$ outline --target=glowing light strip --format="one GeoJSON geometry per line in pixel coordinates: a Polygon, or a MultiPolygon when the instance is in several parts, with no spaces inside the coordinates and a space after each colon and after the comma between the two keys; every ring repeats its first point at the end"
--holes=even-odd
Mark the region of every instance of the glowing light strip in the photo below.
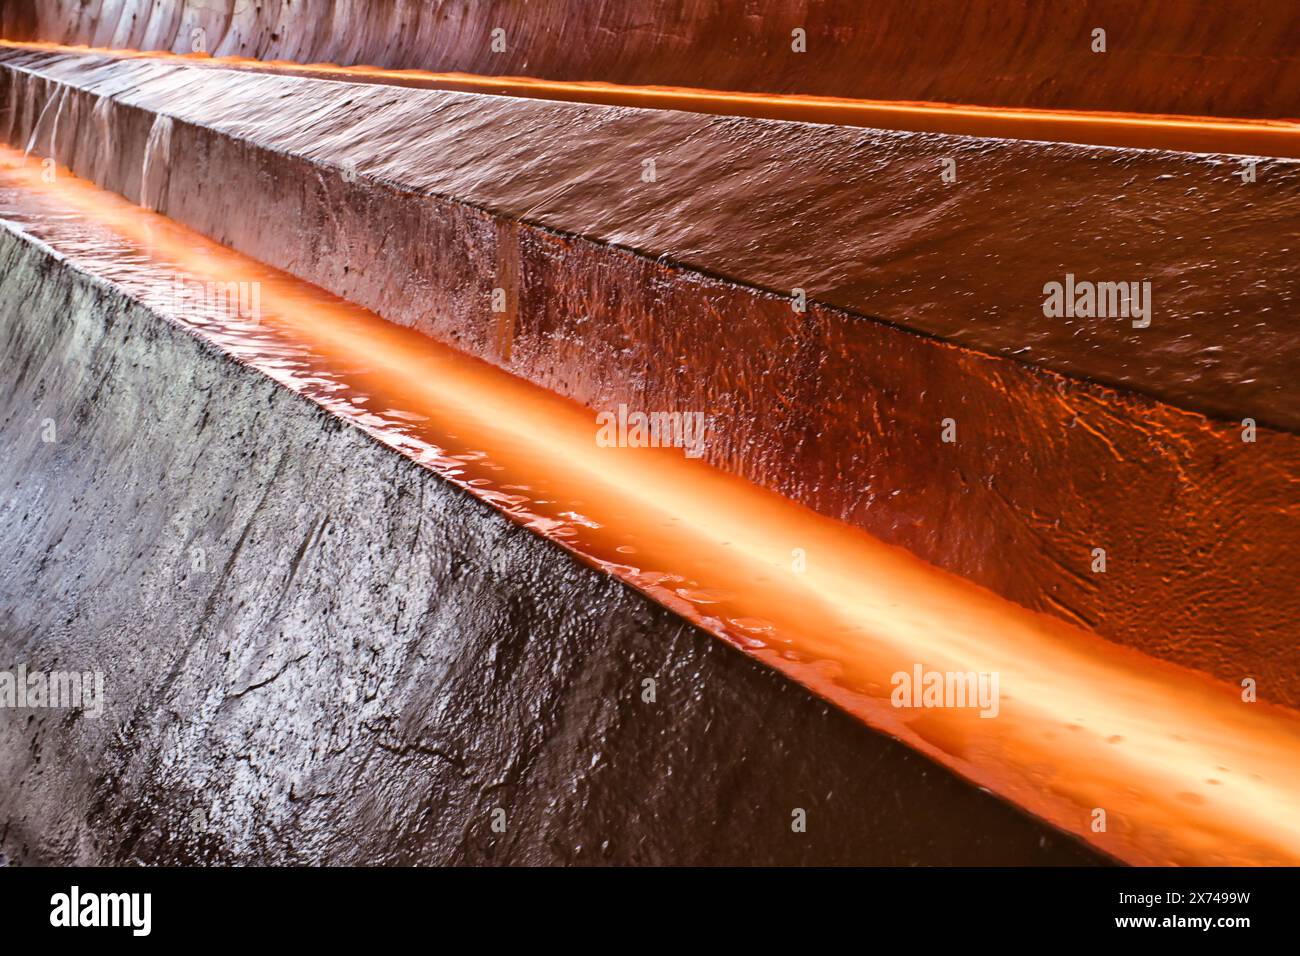
{"type": "Polygon", "coordinates": [[[887,101],[788,94],[749,93],[652,86],[629,86],[595,81],[565,82],[523,77],[507,77],[292,62],[64,45],[38,42],[0,41],[0,48],[169,61],[205,67],[303,76],[349,82],[365,82],[597,104],[685,111],[899,130],[1096,145],[1293,158],[1300,158],[1300,123],[1284,120],[1258,120],[1110,112],[988,107],[943,103],[887,101]]]}
{"type": "Polygon", "coordinates": [[[0,182],[47,206],[52,244],[77,264],[141,295],[145,278],[180,274],[194,282],[258,281],[263,318],[258,328],[190,321],[188,327],[551,539],[936,761],[1122,859],[1144,864],[1297,864],[1300,856],[1300,714],[1268,704],[1243,702],[1239,689],[1133,652],[1045,615],[1033,613],[852,528],[685,457],[679,449],[601,447],[594,413],[210,241],[198,234],[60,170],[53,183],[43,182],[37,162],[7,148],[0,151],[0,182]],[[987,707],[895,706],[896,674],[997,674],[996,716],[987,707]],[[86,240],[84,231],[97,229],[126,249],[115,258],[86,240]],[[83,233],[60,248],[56,227],[72,213],[83,233]],[[1094,831],[1098,810],[1105,812],[1105,831],[1094,831]]]}

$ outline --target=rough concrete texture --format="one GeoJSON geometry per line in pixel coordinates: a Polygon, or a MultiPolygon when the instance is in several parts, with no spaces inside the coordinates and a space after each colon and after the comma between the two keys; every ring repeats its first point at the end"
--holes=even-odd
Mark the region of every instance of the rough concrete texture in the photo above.
{"type": "Polygon", "coordinates": [[[856,722],[438,479],[427,471],[7,229],[0,233],[0,522],[0,669],[102,669],[108,703],[103,717],[41,710],[0,712],[0,848],[15,863],[1080,863],[1096,856],[856,722]],[[794,807],[808,810],[808,833],[790,831],[794,807]],[[493,809],[506,810],[506,833],[491,832],[493,809]],[[644,678],[657,681],[657,702],[640,699],[644,678]]]}
{"type": "Polygon", "coordinates": [[[997,105],[1261,117],[1300,117],[1300,24],[1289,4],[1269,0],[1081,0],[1061,4],[1022,0],[791,0],[757,3],[747,0],[575,0],[525,4],[506,0],[334,0],[328,4],[300,0],[10,0],[0,23],[9,38],[250,57],[575,80],[997,105]],[[1094,52],[1093,30],[1107,30],[1105,53],[1094,52]],[[804,29],[805,52],[797,52],[794,29],[804,29]]]}
{"type": "Polygon", "coordinates": [[[312,279],[407,325],[429,319],[424,296],[410,294],[413,283],[456,295],[456,313],[484,314],[500,267],[487,249],[481,263],[440,260],[438,250],[393,242],[414,227],[426,232],[451,215],[447,203],[610,246],[787,296],[801,288],[812,300],[985,351],[1149,395],[1214,415],[1300,429],[1300,387],[1292,373],[1298,359],[1293,317],[1300,309],[1300,275],[1292,254],[1299,244],[1300,161],[1261,159],[1254,184],[1242,183],[1238,159],[1222,156],[947,136],[353,84],[95,56],[0,50],[0,100],[11,114],[4,127],[10,143],[48,153],[109,188],[135,197],[154,115],[166,115],[185,128],[154,202],[165,204],[170,215],[289,271],[312,270],[312,279]],[[1068,274],[1091,281],[1148,281],[1152,285],[1150,326],[1138,329],[1127,317],[1081,318],[1043,315],[1044,285],[1068,274]],[[355,178],[350,196],[337,190],[341,172],[355,178]],[[956,183],[942,180],[945,158],[955,161],[956,183]],[[486,268],[487,286],[470,281],[486,268]]]}
{"type": "MultiPolygon", "coordinates": [[[[251,255],[594,408],[706,409],[716,422],[707,460],[892,542],[1022,604],[1236,684],[1249,674],[1278,702],[1300,707],[1300,662],[1292,652],[1300,598],[1293,585],[1300,553],[1300,437],[1262,428],[1257,443],[1242,443],[1240,425],[979,352],[816,303],[802,316],[771,291],[711,275],[700,263],[777,262],[746,230],[775,242],[785,213],[795,207],[790,283],[820,235],[884,236],[869,262],[931,261],[932,314],[971,317],[969,288],[944,293],[941,272],[1023,279],[1019,260],[1090,210],[1084,196],[1115,194],[1110,225],[1099,217],[1038,271],[1059,277],[1073,260],[1098,264],[1080,274],[1131,276],[1137,243],[1148,251],[1140,269],[1160,276],[1152,343],[1113,320],[1065,337],[1078,360],[1131,363],[1133,379],[1171,383],[1235,416],[1296,413],[1292,311],[1295,165],[1265,164],[1252,199],[1214,158],[998,143],[758,122],[777,154],[803,158],[781,166],[786,183],[807,174],[816,217],[746,176],[776,154],[759,154],[735,167],[729,195],[705,184],[727,157],[743,153],[756,122],[239,75],[214,83],[184,68],[4,54],[60,81],[0,69],[11,111],[8,138],[251,255]],[[1027,234],[996,209],[1019,194],[1024,163],[1060,163],[1061,206],[1027,234]],[[1000,189],[926,199],[909,164],[953,150],[978,184],[993,176],[1000,189]],[[849,178],[849,194],[875,188],[884,226],[868,218],[812,228],[824,212],[857,208],[827,184],[867,166],[885,185],[849,178]],[[635,146],[647,134],[658,145],[691,142],[696,165],[670,164],[648,199],[635,146]],[[1185,197],[1209,195],[1224,246],[1179,245],[1170,230],[1205,228],[1185,197]],[[580,164],[604,142],[620,163],[580,164]],[[1124,219],[1128,189],[1140,190],[1143,211],[1124,219]],[[956,420],[958,442],[938,443],[943,418],[956,420]],[[489,311],[494,287],[507,288],[507,313],[489,311]],[[1095,547],[1107,549],[1109,572],[1091,572],[1095,547]],[[1002,234],[1021,236],[995,261],[990,259],[1002,234]],[[697,263],[694,270],[660,259],[655,250],[697,263]],[[709,235],[695,225],[701,215],[723,225],[709,235]],[[562,226],[589,230],[596,239],[555,231],[562,226]],[[486,120],[510,120],[505,139],[486,120]],[[1093,241],[1114,234],[1116,252],[1093,241]],[[618,168],[632,185],[613,185],[618,168]]],[[[1007,301],[1002,321],[969,321],[969,329],[1038,329],[1007,301]]],[[[923,291],[899,268],[898,302],[923,291]]],[[[820,269],[845,250],[824,245],[820,269]]],[[[1026,216],[1045,204],[1018,200],[1026,216]]]]}

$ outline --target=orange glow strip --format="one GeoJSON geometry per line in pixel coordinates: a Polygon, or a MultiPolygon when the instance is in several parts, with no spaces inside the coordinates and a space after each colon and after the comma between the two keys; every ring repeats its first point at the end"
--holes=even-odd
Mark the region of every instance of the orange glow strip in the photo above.
{"type": "Polygon", "coordinates": [[[858,531],[666,448],[601,447],[593,412],[219,245],[180,225],[59,170],[54,182],[44,182],[38,162],[0,148],[0,184],[47,208],[50,223],[75,223],[79,241],[52,245],[78,265],[139,293],[84,237],[92,228],[114,237],[129,268],[155,276],[181,275],[190,281],[259,283],[262,319],[257,327],[173,318],[538,532],[946,767],[1121,859],[1142,864],[1300,865],[1300,713],[1242,699],[1240,689],[1125,649],[1052,617],[1034,613],[858,531]],[[999,675],[995,716],[974,706],[894,706],[896,676],[917,670],[999,675]]]}
{"type": "Polygon", "coordinates": [[[1300,158],[1300,123],[1287,120],[1253,120],[1109,112],[987,107],[938,103],[870,100],[788,94],[744,93],[669,87],[629,86],[595,81],[567,82],[521,77],[502,77],[282,61],[77,46],[38,42],[0,41],[0,48],[169,61],[198,66],[291,75],[350,82],[363,82],[563,101],[799,121],[882,129],[1096,145],[1291,158],[1300,158]]]}

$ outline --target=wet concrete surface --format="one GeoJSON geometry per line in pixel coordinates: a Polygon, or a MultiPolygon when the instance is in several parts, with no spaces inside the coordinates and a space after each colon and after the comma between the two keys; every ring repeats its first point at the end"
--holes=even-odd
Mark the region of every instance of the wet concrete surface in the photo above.
{"type": "Polygon", "coordinates": [[[1098,863],[1093,854],[839,712],[560,550],[215,348],[9,230],[0,233],[0,357],[6,380],[0,411],[0,512],[6,531],[0,554],[0,647],[5,667],[102,669],[108,705],[102,718],[57,711],[0,711],[0,844],[12,863],[1098,863]],[[807,833],[790,831],[794,808],[808,811],[807,833]],[[505,833],[490,829],[495,809],[505,810],[505,833]],[[645,678],[656,681],[656,702],[643,701],[645,678]]]}
{"type": "Polygon", "coordinates": [[[118,60],[153,60],[191,67],[403,88],[451,91],[532,99],[900,131],[1101,146],[1300,159],[1300,123],[1288,120],[1169,116],[1159,114],[1029,109],[789,94],[750,93],[661,86],[632,86],[600,81],[572,81],[282,61],[267,61],[243,57],[210,57],[156,50],[129,50],[4,39],[0,33],[0,48],[40,53],[105,56],[118,60]]]}
{"type": "MultiPolygon", "coordinates": [[[[448,203],[610,246],[785,296],[801,288],[808,299],[976,349],[1131,391],[1222,418],[1300,429],[1293,318],[1300,305],[1299,227],[1291,211],[1300,195],[1300,162],[1260,159],[1248,184],[1234,157],[898,132],[351,84],[93,56],[1,50],[11,143],[47,154],[53,137],[63,163],[125,195],[136,197],[151,118],[136,113],[171,116],[180,126],[174,186],[151,199],[191,226],[408,324],[427,319],[428,310],[410,287],[467,285],[475,264],[452,262],[423,245],[394,250],[387,237],[436,229],[448,203]],[[1132,317],[1045,316],[1045,285],[1069,274],[1080,280],[1151,283],[1150,325],[1135,329],[1132,317]],[[945,160],[952,160],[956,182],[944,182],[945,160]],[[65,86],[84,95],[60,101],[65,86]],[[258,204],[239,202],[252,189],[258,204]]],[[[474,286],[460,309],[482,312],[490,296],[474,286]]]]}
{"type": "Polygon", "coordinates": [[[1232,683],[1254,676],[1273,701],[1300,706],[1300,664],[1291,652],[1300,599],[1296,592],[1300,438],[1264,427],[1255,443],[1241,442],[1241,424],[1197,415],[1196,407],[1286,424],[1296,409],[1291,314],[1294,164],[1264,163],[1249,187],[1223,158],[915,136],[335,84],[272,76],[203,79],[219,72],[8,52],[0,58],[88,90],[82,95],[4,69],[12,139],[238,249],[589,406],[707,410],[716,425],[707,461],[847,522],[1025,605],[1232,683]],[[926,304],[953,340],[972,335],[1043,336],[1075,364],[1060,376],[1038,350],[1011,361],[825,305],[795,314],[787,297],[713,274],[719,264],[753,278],[752,268],[841,271],[853,241],[882,242],[857,274],[861,286],[894,269],[897,285],[871,286],[871,294],[926,304]],[[1161,276],[1151,329],[1135,330],[1120,320],[1056,327],[1026,287],[1013,297],[998,283],[1026,277],[1024,257],[1037,255],[1044,272],[1130,276],[1134,260],[1161,276]],[[918,186],[914,164],[957,148],[973,192],[945,194],[936,174],[918,186]],[[666,164],[654,185],[638,180],[644,140],[675,141],[694,164],[666,164]],[[1076,377],[1084,369],[1127,369],[1125,386],[1161,384],[1163,402],[1076,377]],[[1056,206],[1024,189],[1024,165],[1058,172],[1056,206]],[[728,185],[717,186],[718,165],[744,153],[761,126],[763,150],[738,163],[728,185]],[[805,175],[809,210],[771,189],[805,175]],[[942,446],[937,439],[944,417],[958,422],[960,441],[942,446]],[[1095,547],[1106,548],[1111,571],[1092,572],[1095,547]],[[506,288],[507,312],[490,311],[493,288],[506,288]],[[959,268],[979,287],[952,286],[959,268]],[[769,169],[773,155],[804,158],[769,169]],[[836,228],[810,228],[825,213],[836,228]]]}
{"type": "Polygon", "coordinates": [[[738,0],[588,0],[525,4],[496,0],[446,0],[416,4],[384,0],[347,0],[330,4],[209,0],[201,4],[164,0],[9,0],[0,21],[6,37],[94,45],[289,60],[639,84],[997,105],[1237,116],[1300,117],[1300,24],[1289,4],[1270,0],[1154,0],[1138,5],[1122,0],[1076,0],[1066,5],[1017,0],[788,0],[759,4],[738,0]],[[1093,52],[1094,29],[1106,30],[1106,52],[1093,52]],[[794,30],[803,29],[804,52],[798,52],[794,30]]]}

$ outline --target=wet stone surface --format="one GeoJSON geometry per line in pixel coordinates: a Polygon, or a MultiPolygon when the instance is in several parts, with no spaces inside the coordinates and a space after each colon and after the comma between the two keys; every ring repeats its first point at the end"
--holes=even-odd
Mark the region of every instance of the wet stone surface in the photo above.
{"type": "Polygon", "coordinates": [[[1300,444],[1294,334],[1297,163],[1270,160],[1254,185],[1240,182],[1228,157],[918,135],[345,84],[102,57],[0,52],[0,128],[11,141],[243,252],[594,410],[630,407],[701,412],[710,418],[706,462],[867,532],[1018,603],[1235,685],[1251,675],[1279,702],[1300,707],[1300,660],[1291,652],[1300,602],[1293,580],[1300,571],[1300,444]],[[1156,275],[1157,312],[1146,330],[1119,319],[1067,321],[1042,315],[1041,282],[1074,271],[1084,277],[1156,275]],[[637,178],[648,137],[666,175],[649,185],[637,178]],[[811,291],[807,313],[795,313],[783,291],[802,281],[811,291]],[[959,183],[938,180],[938,159],[957,149],[959,183]],[[816,302],[820,294],[891,322],[816,302]],[[1094,548],[1106,550],[1110,571],[1094,573],[1094,548]],[[1259,424],[1257,442],[1242,442],[1244,418],[1259,424]],[[939,441],[945,419],[957,425],[955,443],[939,441]],[[507,310],[491,311],[499,288],[507,310]]]}
{"type": "Polygon", "coordinates": [[[535,537],[413,463],[10,232],[0,233],[0,396],[0,521],[0,667],[102,669],[106,709],[98,718],[57,710],[0,711],[0,844],[11,863],[221,862],[420,863],[1046,863],[1095,861],[1093,854],[808,695],[805,691],[535,537]],[[793,810],[807,811],[807,833],[791,831],[793,810]],[[44,421],[56,422],[56,441],[43,441],[44,421]],[[655,701],[643,700],[646,678],[655,680],[655,701]]]}
{"type": "Polygon", "coordinates": [[[1151,0],[1138,6],[1124,0],[1077,0],[1068,4],[1045,4],[1031,0],[874,0],[865,12],[860,0],[769,0],[758,7],[747,0],[574,0],[525,5],[504,0],[430,0],[417,4],[364,0],[330,3],[325,14],[316,3],[253,3],[246,0],[9,0],[0,14],[0,27],[12,38],[190,53],[196,45],[214,55],[625,83],[995,105],[1268,117],[1300,115],[1297,25],[1287,4],[1271,0],[1234,0],[1232,4],[1187,0],[1151,0]],[[1111,31],[1105,54],[1093,52],[1093,32],[1100,24],[1111,31]],[[803,30],[803,53],[797,49],[795,27],[803,30]]]}

